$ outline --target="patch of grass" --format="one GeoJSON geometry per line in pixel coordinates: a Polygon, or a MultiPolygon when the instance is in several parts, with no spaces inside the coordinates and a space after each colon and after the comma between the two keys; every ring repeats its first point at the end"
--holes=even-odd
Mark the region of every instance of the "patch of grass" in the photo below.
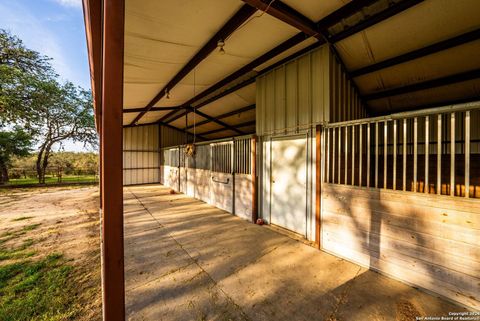
{"type": "MultiPolygon", "coordinates": [[[[57,177],[49,176],[45,177],[45,184],[67,183],[84,182],[93,182],[97,181],[96,175],[64,175],[59,182],[59,180],[57,177]]],[[[25,185],[38,184],[38,179],[35,177],[26,177],[28,178],[10,179],[8,184],[13,185],[25,185]]]]}
{"type": "Polygon", "coordinates": [[[73,273],[73,267],[69,265],[60,253],[53,253],[45,258],[38,260],[25,260],[0,267],[0,320],[8,321],[39,320],[65,320],[72,319],[77,315],[78,307],[75,303],[75,293],[74,282],[69,281],[73,273]]]}
{"type": "Polygon", "coordinates": [[[26,220],[34,217],[32,216],[25,216],[23,217],[19,217],[11,220],[13,221],[11,222],[15,221],[19,221],[26,220]]]}
{"type": "Polygon", "coordinates": [[[33,239],[28,239],[24,241],[22,245],[14,249],[7,249],[3,247],[0,247],[0,261],[18,259],[22,259],[30,257],[36,254],[36,252],[31,250],[28,250],[29,247],[33,245],[34,241],[33,239]]]}
{"type": "Polygon", "coordinates": [[[36,223],[38,224],[33,224],[25,226],[22,229],[22,231],[29,231],[33,230],[37,228],[42,224],[40,223],[36,223]]]}

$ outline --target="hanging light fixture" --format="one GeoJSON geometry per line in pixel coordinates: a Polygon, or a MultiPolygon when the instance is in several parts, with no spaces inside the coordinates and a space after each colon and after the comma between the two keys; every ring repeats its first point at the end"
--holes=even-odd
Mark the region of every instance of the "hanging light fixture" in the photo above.
{"type": "Polygon", "coordinates": [[[170,99],[169,91],[167,87],[165,90],[165,93],[166,99],[170,99]]]}
{"type": "Polygon", "coordinates": [[[223,55],[226,53],[224,49],[225,43],[223,39],[219,39],[221,40],[218,40],[217,44],[217,48],[219,48],[219,52],[222,56],[223,55]]]}

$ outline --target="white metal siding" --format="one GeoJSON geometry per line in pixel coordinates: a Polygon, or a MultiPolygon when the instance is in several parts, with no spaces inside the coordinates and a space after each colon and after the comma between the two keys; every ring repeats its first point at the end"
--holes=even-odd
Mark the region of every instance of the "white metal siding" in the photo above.
{"type": "Polygon", "coordinates": [[[157,125],[143,126],[124,128],[123,133],[123,179],[124,185],[155,183],[159,182],[159,173],[160,169],[159,154],[159,134],[157,125]]]}

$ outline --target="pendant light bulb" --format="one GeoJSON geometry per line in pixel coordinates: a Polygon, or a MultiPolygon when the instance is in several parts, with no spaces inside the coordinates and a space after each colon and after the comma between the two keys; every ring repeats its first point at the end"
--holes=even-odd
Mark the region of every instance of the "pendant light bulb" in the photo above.
{"type": "Polygon", "coordinates": [[[167,88],[165,91],[166,99],[170,99],[169,91],[167,88]]]}
{"type": "Polygon", "coordinates": [[[222,56],[223,55],[226,53],[224,49],[225,42],[221,39],[219,40],[218,40],[217,44],[217,48],[219,48],[219,52],[222,56]]]}

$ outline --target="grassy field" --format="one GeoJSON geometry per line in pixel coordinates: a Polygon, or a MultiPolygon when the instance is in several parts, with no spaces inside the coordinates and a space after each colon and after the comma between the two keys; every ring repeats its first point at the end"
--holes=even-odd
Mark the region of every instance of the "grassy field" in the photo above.
{"type": "Polygon", "coordinates": [[[55,320],[101,320],[100,299],[100,276],[97,201],[96,188],[51,188],[42,190],[34,188],[11,191],[7,194],[0,194],[0,280],[0,321],[55,320]]]}
{"type": "MultiPolygon", "coordinates": [[[[94,175],[81,175],[77,176],[71,175],[64,175],[61,180],[60,183],[65,183],[86,182],[95,182],[99,179],[94,175]]],[[[26,177],[28,178],[10,179],[8,185],[29,185],[38,183],[38,179],[35,177],[26,177]]],[[[49,176],[45,178],[45,184],[55,184],[59,183],[59,181],[57,177],[49,176]]]]}

